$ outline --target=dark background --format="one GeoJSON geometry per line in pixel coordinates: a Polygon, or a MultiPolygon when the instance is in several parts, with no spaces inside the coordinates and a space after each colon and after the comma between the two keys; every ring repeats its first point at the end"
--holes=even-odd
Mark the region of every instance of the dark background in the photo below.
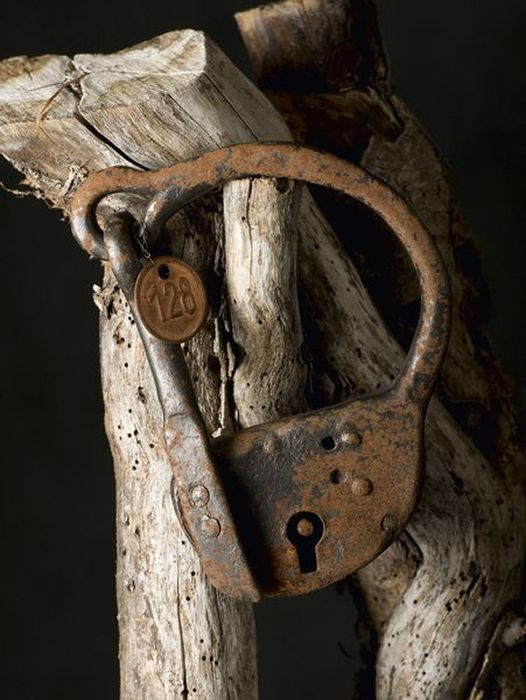
{"type": "MultiPolygon", "coordinates": [[[[32,198],[19,199],[0,191],[2,372],[3,417],[1,484],[1,687],[3,697],[20,699],[117,698],[117,678],[114,567],[113,481],[111,460],[103,431],[97,350],[97,312],[91,300],[91,286],[100,280],[100,268],[77,247],[59,216],[32,198]]],[[[526,251],[523,239],[524,79],[526,23],[522,0],[446,0],[432,3],[419,0],[380,1],[380,18],[398,92],[422,120],[451,165],[457,197],[481,244],[484,271],[492,294],[491,329],[499,355],[524,394],[526,341],[524,272],[526,251]]],[[[248,63],[232,17],[235,11],[253,6],[256,0],[195,0],[188,2],[113,3],[97,0],[85,3],[27,0],[19,3],[3,2],[0,8],[0,58],[21,54],[110,52],[172,29],[190,27],[205,29],[242,69],[248,72],[248,63]]],[[[262,700],[349,697],[348,679],[353,660],[353,609],[329,590],[312,598],[264,603],[257,608],[262,700]]],[[[1,164],[0,177],[7,185],[17,182],[8,166],[1,164]]]]}

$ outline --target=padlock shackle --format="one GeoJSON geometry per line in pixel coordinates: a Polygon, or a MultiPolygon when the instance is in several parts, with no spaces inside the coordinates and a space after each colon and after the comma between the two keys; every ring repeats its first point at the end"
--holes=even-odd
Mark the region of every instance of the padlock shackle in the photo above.
{"type": "Polygon", "coordinates": [[[90,175],[78,189],[72,202],[71,219],[73,232],[80,245],[93,256],[106,258],[104,240],[95,218],[95,205],[109,194],[127,192],[147,195],[152,198],[146,213],[145,226],[150,240],[155,240],[167,219],[184,206],[211,190],[233,180],[251,177],[288,178],[340,191],[370,208],[383,219],[405,248],[417,273],[421,292],[420,320],[403,369],[393,384],[393,391],[399,392],[402,400],[427,403],[447,344],[449,328],[449,284],[444,264],[430,235],[422,223],[400,196],[386,184],[357,166],[332,155],[307,147],[284,143],[249,143],[227,147],[157,171],[139,172],[131,168],[115,167],[90,175]]]}
{"type": "Polygon", "coordinates": [[[134,297],[135,282],[142,266],[136,254],[133,237],[133,218],[125,212],[108,216],[104,223],[106,249],[112,270],[133,314],[152,372],[163,413],[166,446],[174,472],[172,495],[182,525],[191,541],[197,543],[203,565],[211,577],[227,581],[231,576],[235,581],[235,589],[227,591],[232,595],[238,595],[255,602],[260,599],[260,592],[250,568],[246,566],[239,535],[211,452],[208,434],[198,407],[181,346],[158,339],[148,332],[137,312],[134,297]],[[194,484],[206,484],[206,493],[213,507],[212,512],[221,528],[221,538],[202,537],[200,515],[189,501],[188,487],[194,484]]]}

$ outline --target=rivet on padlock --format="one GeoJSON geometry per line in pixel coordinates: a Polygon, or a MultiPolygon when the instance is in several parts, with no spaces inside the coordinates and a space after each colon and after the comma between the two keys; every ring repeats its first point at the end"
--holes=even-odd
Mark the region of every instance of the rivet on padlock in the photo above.
{"type": "Polygon", "coordinates": [[[331,155],[290,144],[244,144],[216,151],[156,172],[141,172],[116,167],[88,177],[77,191],[72,206],[72,230],[83,247],[92,254],[108,258],[137,319],[164,412],[165,440],[174,471],[177,507],[182,522],[198,552],[210,581],[220,590],[237,597],[256,600],[263,595],[282,596],[309,592],[338,580],[368,563],[388,546],[407,521],[415,507],[421,483],[424,454],[423,430],[426,409],[447,343],[449,323],[449,288],[443,263],[425,227],[396,193],[360,168],[331,155]],[[421,316],[407,359],[398,377],[387,390],[308,413],[249,428],[213,441],[206,433],[180,348],[150,336],[137,313],[132,292],[141,268],[122,217],[109,222],[103,236],[92,213],[97,203],[110,193],[132,191],[152,195],[144,223],[152,242],[168,218],[191,200],[231,180],[257,176],[300,180],[341,191],[373,210],[389,226],[405,248],[415,268],[421,287],[421,316]]]}

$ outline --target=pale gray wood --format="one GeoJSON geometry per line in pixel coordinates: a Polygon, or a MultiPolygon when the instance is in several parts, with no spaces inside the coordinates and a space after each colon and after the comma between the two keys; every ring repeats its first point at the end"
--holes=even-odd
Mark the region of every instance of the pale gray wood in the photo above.
{"type": "MultiPolygon", "coordinates": [[[[273,108],[205,37],[192,31],[169,34],[115,55],[18,59],[0,63],[0,150],[25,174],[30,187],[66,212],[72,192],[88,171],[119,163],[158,167],[218,145],[244,140],[289,138],[289,132],[273,108]]],[[[118,586],[123,698],[179,697],[183,691],[200,698],[250,698],[256,696],[253,624],[249,607],[218,595],[208,586],[174,516],[169,493],[170,472],[159,436],[159,409],[139,340],[109,271],[96,296],[101,312],[101,353],[107,429],[114,456],[117,482],[118,586]]],[[[466,688],[492,636],[496,621],[516,592],[525,536],[517,517],[520,494],[495,473],[446,412],[434,400],[428,422],[428,471],[423,501],[405,536],[413,557],[408,567],[404,546],[393,547],[361,577],[369,602],[395,591],[379,616],[383,635],[378,664],[378,697],[453,697],[466,688]],[[399,564],[410,589],[392,582],[399,564]],[[498,498],[507,504],[502,510],[486,506],[498,498]]],[[[284,234],[293,223],[296,194],[271,183],[240,183],[225,189],[227,290],[221,288],[210,323],[188,346],[188,358],[201,407],[211,433],[231,429],[237,418],[243,425],[301,407],[305,369],[296,356],[302,336],[294,290],[294,241],[284,234]],[[292,377],[280,404],[268,402],[282,386],[283,373],[274,372],[275,385],[249,381],[277,363],[271,348],[260,357],[261,327],[281,314],[294,325],[280,327],[278,353],[292,377]],[[266,259],[251,272],[237,275],[234,262],[248,230],[254,237],[253,249],[266,259]],[[238,313],[231,302],[239,290],[254,293],[254,307],[263,313],[256,318],[248,297],[238,313]],[[248,352],[244,367],[230,341],[230,334],[248,352]],[[271,287],[266,301],[262,279],[271,287]],[[249,224],[238,217],[250,210],[249,224]]],[[[329,359],[334,375],[311,365],[310,380],[325,387],[327,401],[335,397],[334,379],[350,394],[386,384],[402,363],[402,354],[385,327],[346,253],[307,193],[303,193],[298,218],[298,282],[310,316],[316,319],[316,334],[309,338],[329,359]]],[[[191,206],[170,228],[176,251],[184,245],[185,256],[203,272],[213,270],[222,280],[224,263],[222,216],[217,199],[209,198],[205,206],[191,206]]],[[[381,161],[370,154],[371,169],[381,161]]],[[[139,213],[141,203],[129,203],[139,213]]]]}
{"type": "Polygon", "coordinates": [[[233,396],[238,412],[237,421],[243,428],[306,410],[307,406],[304,395],[307,378],[307,368],[302,353],[303,336],[297,297],[296,265],[298,236],[296,215],[301,201],[302,188],[296,184],[272,179],[255,180],[231,182],[225,189],[225,236],[226,278],[234,337],[242,350],[242,357],[233,374],[233,396]]]}
{"type": "MultiPolygon", "coordinates": [[[[187,692],[189,697],[250,699],[257,696],[254,626],[251,607],[220,595],[207,584],[195,555],[177,521],[170,495],[171,473],[162,441],[160,410],[143,351],[125,302],[106,268],[102,289],[96,291],[96,301],[101,311],[101,360],[107,431],[115,464],[117,503],[117,586],[120,638],[121,694],[122,698],[176,698],[187,692]]],[[[174,32],[111,56],[18,58],[0,63],[0,150],[23,173],[34,192],[66,211],[74,188],[88,172],[116,164],[156,168],[224,144],[289,135],[269,103],[207,38],[196,32],[174,32]]],[[[223,297],[211,300],[214,312],[202,333],[187,345],[199,402],[211,433],[233,428],[228,387],[235,368],[228,334],[229,314],[223,297]]],[[[172,226],[173,246],[206,275],[212,271],[223,277],[223,226],[220,201],[210,197],[206,209],[194,207],[178,217],[172,226]]],[[[253,208],[253,226],[266,213],[263,201],[253,208]]],[[[261,317],[276,313],[271,303],[261,317]]],[[[127,202],[139,214],[141,202],[127,202]]],[[[237,411],[244,411],[244,401],[238,398],[237,411]]],[[[251,207],[251,197],[247,191],[244,206],[251,207]]]]}
{"type": "MultiPolygon", "coordinates": [[[[485,450],[486,458],[434,400],[427,423],[427,472],[422,502],[401,541],[359,573],[362,589],[380,638],[376,672],[378,698],[463,698],[501,689],[504,698],[523,697],[526,686],[520,672],[521,650],[499,654],[508,605],[519,605],[525,543],[524,454],[508,385],[487,341],[485,330],[475,310],[478,289],[476,243],[462,220],[452,195],[446,168],[435,146],[409,109],[394,96],[373,2],[354,0],[285,0],[240,13],[236,17],[257,77],[269,97],[285,117],[297,139],[330,144],[331,149],[346,153],[401,192],[427,225],[443,255],[452,282],[452,335],[442,374],[442,392],[462,416],[464,427],[485,450]],[[484,419],[491,435],[479,434],[484,419]],[[478,675],[482,667],[486,686],[478,675]]],[[[321,355],[336,386],[333,396],[373,389],[396,371],[397,348],[390,342],[367,300],[367,310],[358,308],[356,291],[348,280],[356,276],[343,255],[326,257],[327,246],[308,250],[300,234],[299,281],[312,306],[332,320],[317,324],[321,355]],[[331,281],[327,290],[320,267],[331,281]]],[[[393,285],[396,302],[417,301],[417,286],[399,260],[389,259],[396,272],[393,285]]],[[[348,230],[340,233],[351,239],[365,232],[348,230]]]]}

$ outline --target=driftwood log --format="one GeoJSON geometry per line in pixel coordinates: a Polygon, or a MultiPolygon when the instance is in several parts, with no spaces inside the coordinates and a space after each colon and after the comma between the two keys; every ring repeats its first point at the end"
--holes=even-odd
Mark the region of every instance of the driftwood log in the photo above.
{"type": "MultiPolygon", "coordinates": [[[[393,93],[374,4],[368,0],[315,0],[307,3],[291,0],[238,14],[236,18],[260,85],[287,121],[296,140],[317,145],[359,163],[391,185],[410,202],[434,236],[448,268],[453,292],[453,319],[450,343],[437,392],[443,404],[471,442],[463,459],[460,437],[435,432],[435,416],[446,415],[435,405],[429,416],[427,440],[428,477],[420,509],[401,541],[357,575],[380,638],[377,662],[378,697],[485,697],[489,693],[511,698],[526,696],[526,686],[520,669],[524,667],[524,623],[521,591],[525,541],[524,444],[519,433],[511,387],[492,351],[484,326],[487,298],[475,239],[465,225],[449,188],[447,167],[416,118],[393,93]],[[514,650],[506,654],[501,634],[513,628],[514,650]]],[[[384,231],[361,211],[323,195],[316,200],[335,229],[397,341],[408,348],[418,315],[418,289],[406,257],[387,240],[384,231]]],[[[343,336],[324,329],[320,356],[330,359],[331,377],[347,396],[346,382],[352,374],[349,359],[336,356],[343,336]]],[[[368,378],[358,377],[351,390],[374,387],[368,378]]]]}
{"type": "MultiPolygon", "coordinates": [[[[393,95],[372,5],[368,2],[289,1],[239,15],[239,23],[259,80],[275,108],[204,35],[193,31],[173,32],[112,55],[22,57],[0,62],[0,151],[21,171],[33,192],[67,213],[72,194],[88,172],[115,164],[154,169],[224,144],[255,140],[294,138],[321,145],[361,163],[396,187],[412,204],[435,237],[448,266],[454,289],[454,324],[449,355],[427,425],[427,472],[422,503],[401,540],[360,573],[360,586],[379,635],[376,669],[377,698],[429,698],[484,697],[490,687],[502,690],[502,697],[517,698],[524,689],[514,648],[525,634],[518,601],[524,552],[524,505],[518,436],[506,386],[482,332],[477,313],[477,280],[470,275],[476,259],[472,238],[463,225],[450,194],[444,166],[419,124],[393,95]]],[[[399,369],[408,340],[417,306],[415,283],[406,262],[377,224],[359,210],[296,185],[256,180],[231,183],[222,193],[188,207],[170,222],[160,248],[182,256],[199,269],[208,287],[212,310],[204,330],[184,347],[199,401],[210,432],[217,434],[384,386],[399,369]],[[389,286],[378,284],[379,257],[390,262],[389,286]]],[[[209,587],[176,519],[170,493],[170,470],[159,433],[160,411],[144,354],[127,307],[108,268],[94,297],[101,311],[101,360],[107,431],[114,457],[117,493],[117,582],[122,698],[253,698],[257,696],[254,626],[250,607],[221,596],[209,587]]],[[[140,217],[142,201],[117,197],[112,206],[126,206],[140,217]]],[[[372,697],[365,684],[360,697],[372,697]]]]}

